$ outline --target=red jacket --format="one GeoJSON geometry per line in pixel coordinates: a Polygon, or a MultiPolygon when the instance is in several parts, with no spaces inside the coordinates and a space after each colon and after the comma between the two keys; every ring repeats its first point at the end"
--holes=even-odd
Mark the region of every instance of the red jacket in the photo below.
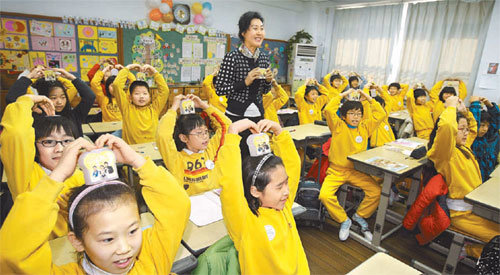
{"type": "Polygon", "coordinates": [[[418,222],[420,232],[415,236],[420,245],[424,245],[432,240],[446,230],[451,223],[449,211],[446,204],[446,200],[448,189],[443,177],[439,173],[430,180],[419,195],[416,200],[407,213],[403,221],[403,227],[411,231],[413,231],[418,222]]]}

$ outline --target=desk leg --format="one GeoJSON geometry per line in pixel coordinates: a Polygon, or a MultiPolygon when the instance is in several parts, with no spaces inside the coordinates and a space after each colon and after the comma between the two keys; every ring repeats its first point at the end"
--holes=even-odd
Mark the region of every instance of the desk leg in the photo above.
{"type": "Polygon", "coordinates": [[[390,190],[393,179],[393,175],[386,173],[384,175],[384,180],[382,189],[381,196],[377,212],[376,220],[373,237],[372,243],[375,247],[379,247],[381,242],[386,213],[389,200],[390,190]]]}
{"type": "Polygon", "coordinates": [[[416,199],[416,198],[418,195],[420,187],[420,182],[421,174],[423,169],[419,169],[412,177],[412,181],[410,189],[408,198],[406,204],[409,207],[413,204],[416,199]]]}

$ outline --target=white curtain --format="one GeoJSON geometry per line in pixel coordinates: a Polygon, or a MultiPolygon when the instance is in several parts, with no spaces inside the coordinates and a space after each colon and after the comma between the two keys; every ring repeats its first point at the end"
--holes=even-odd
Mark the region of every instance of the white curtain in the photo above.
{"type": "Polygon", "coordinates": [[[347,9],[335,10],[333,17],[333,29],[331,35],[331,45],[327,72],[337,69],[344,73],[354,71],[365,77],[378,83],[385,83],[390,73],[391,69],[390,62],[391,54],[399,32],[403,4],[351,9],[347,9]]]}
{"type": "Polygon", "coordinates": [[[406,33],[399,74],[399,81],[403,83],[410,83],[423,82],[429,89],[436,82],[447,77],[457,77],[466,82],[469,92],[473,86],[483,47],[493,5],[493,1],[478,1],[449,0],[445,1],[409,4],[406,26],[406,33]]]}

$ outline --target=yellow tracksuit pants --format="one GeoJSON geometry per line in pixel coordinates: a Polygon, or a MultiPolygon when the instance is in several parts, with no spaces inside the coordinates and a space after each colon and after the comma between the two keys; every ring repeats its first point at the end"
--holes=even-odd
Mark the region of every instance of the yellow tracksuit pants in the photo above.
{"type": "Polygon", "coordinates": [[[327,171],[327,175],[321,188],[319,198],[326,208],[332,218],[337,222],[341,223],[348,219],[343,207],[339,203],[336,195],[335,194],[342,184],[348,183],[362,189],[366,195],[356,211],[358,215],[364,218],[370,217],[376,210],[380,200],[381,188],[369,175],[359,172],[353,169],[339,168],[334,169],[330,166],[327,171]]]}
{"type": "MultiPolygon", "coordinates": [[[[461,214],[457,211],[450,210],[452,218],[451,219],[451,224],[455,227],[462,231],[469,233],[475,236],[479,239],[484,242],[488,242],[495,236],[500,234],[500,225],[494,222],[483,218],[472,213],[461,214]]],[[[477,244],[466,246],[467,255],[472,257],[479,258],[483,249],[483,245],[477,244]]]]}

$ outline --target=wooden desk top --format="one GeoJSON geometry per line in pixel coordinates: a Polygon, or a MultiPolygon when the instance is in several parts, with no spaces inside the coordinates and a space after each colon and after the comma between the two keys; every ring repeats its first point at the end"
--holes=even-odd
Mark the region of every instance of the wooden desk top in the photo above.
{"type": "Polygon", "coordinates": [[[82,124],[82,128],[84,136],[85,135],[93,135],[94,133],[94,132],[90,126],[89,124],[82,124]]]}
{"type": "Polygon", "coordinates": [[[97,122],[89,123],[89,124],[93,131],[97,134],[113,132],[118,130],[122,129],[122,121],[116,121],[112,122],[97,122]]]}
{"type": "Polygon", "coordinates": [[[465,196],[465,201],[474,204],[478,204],[497,211],[500,212],[500,178],[492,177],[487,181],[482,184],[465,196]]]}
{"type": "MultiPolygon", "coordinates": [[[[387,144],[383,146],[364,151],[347,157],[349,160],[367,165],[395,175],[402,175],[409,171],[410,171],[423,165],[427,162],[427,156],[420,159],[414,159],[402,153],[403,150],[410,151],[414,149],[398,145],[391,145],[387,144]],[[372,163],[373,159],[377,157],[381,159],[387,160],[407,166],[407,167],[399,169],[395,168],[389,169],[391,167],[383,167],[376,163],[372,163]]],[[[426,145],[428,141],[414,137],[407,140],[418,142],[426,145]]]]}
{"type": "Polygon", "coordinates": [[[156,146],[156,142],[149,142],[151,143],[146,143],[130,145],[136,152],[140,154],[144,157],[149,156],[153,161],[162,160],[162,157],[156,146]]]}
{"type": "Polygon", "coordinates": [[[96,115],[100,113],[101,113],[101,108],[97,107],[92,107],[94,108],[91,108],[88,114],[89,115],[96,115]]]}
{"type": "Polygon", "coordinates": [[[421,272],[406,264],[392,257],[385,253],[378,252],[351,271],[348,274],[354,275],[359,274],[417,274],[421,274],[421,272]]]}
{"type": "Polygon", "coordinates": [[[500,165],[491,173],[490,177],[493,178],[500,178],[500,165]]]}
{"type": "Polygon", "coordinates": [[[390,113],[389,116],[390,119],[405,120],[410,117],[410,115],[407,109],[406,109],[390,113]]]}
{"type": "Polygon", "coordinates": [[[294,141],[301,141],[306,139],[306,137],[322,137],[327,136],[331,134],[330,129],[326,126],[321,125],[317,125],[313,123],[308,123],[310,124],[306,124],[286,127],[282,129],[289,131],[294,141]]]}

